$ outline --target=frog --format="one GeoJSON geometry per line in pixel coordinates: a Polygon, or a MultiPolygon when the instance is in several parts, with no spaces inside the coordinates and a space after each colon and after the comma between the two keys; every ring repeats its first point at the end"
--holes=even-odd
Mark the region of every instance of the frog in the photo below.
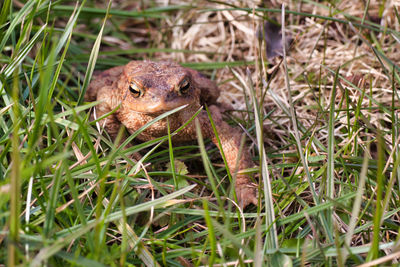
{"type": "Polygon", "coordinates": [[[115,139],[122,126],[126,127],[128,134],[133,134],[141,128],[162,114],[181,107],[177,112],[171,114],[166,118],[156,121],[134,138],[143,142],[168,135],[168,126],[171,133],[190,121],[186,126],[171,137],[173,144],[177,144],[197,140],[196,119],[199,123],[202,136],[211,140],[225,156],[229,170],[236,178],[234,186],[239,206],[243,209],[250,204],[258,205],[258,196],[257,183],[254,183],[251,176],[240,171],[254,167],[249,149],[246,145],[241,149],[242,132],[236,127],[231,126],[223,120],[224,105],[216,101],[221,93],[216,83],[199,72],[190,68],[184,67],[173,61],[166,61],[134,60],[122,66],[117,66],[94,75],[85,94],[85,101],[98,101],[96,108],[96,118],[109,114],[99,121],[111,138],[115,139]],[[207,105],[218,136],[216,137],[207,111],[203,108],[207,105]],[[198,114],[195,120],[191,120],[196,113],[198,114]]]}

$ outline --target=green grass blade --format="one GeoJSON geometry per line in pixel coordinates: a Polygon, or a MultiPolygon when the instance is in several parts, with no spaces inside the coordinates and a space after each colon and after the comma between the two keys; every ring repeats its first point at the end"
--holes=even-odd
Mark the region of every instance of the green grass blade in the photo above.
{"type": "MultiPolygon", "coordinates": [[[[129,11],[114,9],[114,8],[108,11],[99,8],[85,7],[82,11],[83,14],[87,16],[91,15],[98,16],[105,16],[107,13],[113,16],[131,18],[166,18],[159,13],[178,10],[187,6],[182,5],[169,5],[164,7],[152,8],[147,9],[138,11],[129,11]]],[[[71,12],[73,8],[71,6],[63,5],[58,5],[54,7],[55,11],[63,12],[67,11],[71,12]]]]}
{"type": "MultiPolygon", "coordinates": [[[[334,199],[335,195],[335,177],[334,173],[335,167],[334,161],[335,153],[335,111],[336,89],[336,84],[338,80],[339,68],[338,68],[334,79],[334,83],[332,88],[330,104],[329,111],[328,134],[328,143],[327,166],[327,171],[326,192],[326,196],[330,199],[334,199]]],[[[333,217],[334,219],[333,208],[327,214],[327,221],[328,225],[327,226],[329,231],[333,233],[333,217]]]]}
{"type": "Polygon", "coordinates": [[[19,52],[14,58],[11,64],[6,67],[3,72],[4,77],[7,78],[12,74],[16,67],[18,67],[21,63],[26,57],[33,47],[37,42],[42,33],[46,27],[46,25],[43,25],[36,33],[31,39],[19,52]]]}
{"type": "MultiPolygon", "coordinates": [[[[77,6],[76,6],[70,18],[66,27],[66,29],[60,39],[55,49],[55,53],[58,54],[60,50],[64,47],[64,49],[59,61],[57,67],[51,87],[48,94],[48,102],[50,102],[52,97],[53,97],[53,93],[57,84],[60,73],[67,53],[72,35],[73,26],[74,26],[79,15],[80,8],[77,13],[76,10],[77,6]]],[[[83,5],[84,4],[82,4],[81,9],[83,5]]]]}
{"type": "MultiPolygon", "coordinates": [[[[140,212],[149,210],[153,208],[164,208],[175,205],[180,203],[180,201],[176,199],[180,196],[192,190],[197,185],[191,185],[186,187],[179,190],[157,199],[140,204],[136,205],[126,208],[125,212],[126,216],[130,216],[134,214],[140,213],[140,212]]],[[[117,211],[108,215],[105,219],[105,223],[113,222],[121,219],[123,215],[121,211],[117,211]]],[[[57,236],[64,236],[69,233],[75,231],[82,225],[75,225],[75,226],[62,230],[57,233],[57,236]]],[[[96,220],[89,220],[87,224],[90,224],[96,220]]]]}
{"type": "MultiPolygon", "coordinates": [[[[11,0],[4,0],[0,14],[0,26],[4,26],[3,25],[6,21],[8,17],[11,10],[11,0]]],[[[3,33],[4,32],[0,32],[0,39],[2,39],[3,33]]],[[[3,50],[1,49],[0,49],[1,52],[3,50]]]]}
{"type": "Polygon", "coordinates": [[[366,260],[370,261],[378,258],[379,248],[379,244],[381,241],[381,232],[380,234],[381,227],[381,223],[384,211],[383,208],[382,198],[384,190],[384,179],[385,179],[383,171],[384,167],[384,141],[382,136],[380,132],[378,132],[378,167],[376,175],[376,185],[375,189],[376,195],[375,206],[375,210],[373,216],[373,234],[371,250],[369,252],[366,260]]]}
{"type": "Polygon", "coordinates": [[[77,103],[79,106],[82,102],[87,88],[92,77],[98,56],[100,46],[106,21],[108,17],[111,6],[112,1],[110,0],[108,4],[105,16],[103,20],[102,26],[94,44],[91,52],[85,76],[77,103]]]}
{"type": "MultiPolygon", "coordinates": [[[[208,204],[206,200],[203,200],[203,204],[205,217],[204,216],[207,225],[208,231],[208,238],[211,248],[211,254],[209,257],[208,262],[209,266],[213,266],[215,261],[216,255],[217,246],[216,244],[216,240],[213,223],[208,211],[208,204]]],[[[198,122],[196,119],[196,126],[198,126],[198,122]]]]}
{"type": "MultiPolygon", "coordinates": [[[[18,254],[18,249],[17,245],[19,241],[20,221],[19,219],[21,202],[20,204],[21,184],[21,177],[20,173],[21,171],[19,146],[20,144],[19,135],[18,135],[20,124],[18,123],[20,114],[19,106],[15,103],[12,108],[13,108],[14,121],[17,122],[15,126],[13,131],[12,144],[12,167],[10,181],[10,206],[9,229],[9,237],[10,241],[8,243],[8,266],[14,266],[19,265],[18,254]]],[[[18,104],[18,88],[19,80],[16,71],[13,82],[13,102],[18,104]]]]}
{"type": "Polygon", "coordinates": [[[172,142],[170,124],[167,116],[167,122],[168,140],[168,149],[169,153],[170,165],[174,183],[175,189],[176,190],[180,189],[179,188],[179,184],[177,178],[175,166],[175,161],[173,151],[173,146],[172,142]]]}
{"type": "Polygon", "coordinates": [[[68,245],[69,243],[78,238],[89,231],[90,230],[97,224],[97,220],[89,223],[85,226],[79,228],[70,234],[63,238],[58,239],[55,243],[50,246],[41,249],[29,265],[30,266],[32,267],[41,266],[45,260],[46,260],[58,252],[64,247],[68,245]]]}
{"type": "Polygon", "coordinates": [[[363,163],[359,179],[356,195],[354,202],[350,220],[349,224],[349,228],[345,237],[345,243],[346,247],[343,252],[343,256],[342,263],[346,262],[347,255],[347,248],[350,248],[351,242],[352,237],[353,239],[354,230],[356,226],[357,221],[359,220],[358,218],[362,202],[362,198],[363,196],[366,177],[367,172],[368,168],[368,153],[365,153],[364,156],[363,163]]]}
{"type": "MultiPolygon", "coordinates": [[[[10,22],[6,32],[2,35],[2,39],[0,43],[0,51],[3,51],[6,43],[15,29],[17,25],[18,25],[23,21],[25,17],[29,16],[30,13],[33,7],[36,3],[36,0],[31,0],[24,4],[24,5],[10,22]]],[[[1,15],[3,15],[3,9],[5,9],[7,4],[10,4],[8,0],[6,0],[4,3],[1,15]]],[[[1,17],[1,20],[6,20],[7,16],[3,17],[1,17]]],[[[4,10],[4,14],[7,14],[5,13],[10,11],[8,10],[4,10]]]]}
{"type": "Polygon", "coordinates": [[[219,206],[222,207],[223,205],[217,188],[217,184],[215,180],[215,178],[211,171],[207,154],[204,144],[204,140],[203,140],[201,127],[199,121],[195,118],[195,122],[197,137],[197,141],[199,146],[200,152],[202,159],[203,165],[211,185],[213,191],[217,199],[219,206]]]}
{"type": "Polygon", "coordinates": [[[247,68],[247,75],[248,79],[247,86],[249,92],[250,90],[251,101],[253,105],[257,139],[257,143],[260,155],[260,167],[263,181],[264,189],[265,213],[266,226],[267,226],[266,230],[268,231],[266,235],[265,246],[266,251],[274,251],[279,248],[277,231],[275,223],[275,212],[273,199],[272,194],[271,179],[270,181],[267,159],[264,146],[264,142],[262,113],[262,109],[259,104],[256,97],[255,89],[254,89],[250,71],[247,68]]]}

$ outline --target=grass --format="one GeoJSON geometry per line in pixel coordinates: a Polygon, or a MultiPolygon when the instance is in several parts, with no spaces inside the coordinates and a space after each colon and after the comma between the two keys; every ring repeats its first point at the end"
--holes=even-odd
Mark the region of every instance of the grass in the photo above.
{"type": "MultiPolygon", "coordinates": [[[[4,0],[1,7],[0,25],[0,265],[66,265],[104,266],[113,265],[180,266],[248,266],[315,266],[397,266],[399,259],[399,198],[400,194],[399,165],[399,74],[400,26],[399,5],[394,1],[297,1],[286,7],[283,26],[287,38],[293,38],[290,50],[269,63],[265,54],[265,42],[257,38],[255,32],[265,21],[275,19],[281,22],[281,6],[255,6],[253,1],[234,1],[229,6],[217,1],[173,2],[170,6],[163,6],[155,1],[103,4],[88,0],[80,2],[36,0],[20,1],[4,0]],[[226,120],[236,127],[242,127],[246,137],[243,145],[250,147],[257,167],[247,170],[259,179],[260,205],[240,211],[234,204],[229,182],[232,178],[217,149],[200,136],[191,144],[173,144],[170,135],[143,143],[133,141],[140,130],[125,141],[130,147],[118,146],[89,115],[95,103],[85,103],[82,97],[95,72],[126,63],[134,59],[176,60],[185,66],[197,69],[217,81],[222,92],[220,101],[232,104],[236,112],[227,112],[226,120]],[[133,161],[131,155],[138,152],[142,155],[140,162],[133,161]]],[[[157,118],[164,119],[177,110],[173,110],[157,118]]]]}

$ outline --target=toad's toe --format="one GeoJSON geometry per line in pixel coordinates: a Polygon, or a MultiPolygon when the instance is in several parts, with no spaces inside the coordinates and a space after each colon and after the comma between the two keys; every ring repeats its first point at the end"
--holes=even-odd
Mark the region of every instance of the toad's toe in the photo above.
{"type": "Polygon", "coordinates": [[[253,203],[256,207],[258,205],[257,190],[254,186],[247,184],[236,185],[236,192],[238,200],[239,206],[243,209],[248,205],[253,203]]]}

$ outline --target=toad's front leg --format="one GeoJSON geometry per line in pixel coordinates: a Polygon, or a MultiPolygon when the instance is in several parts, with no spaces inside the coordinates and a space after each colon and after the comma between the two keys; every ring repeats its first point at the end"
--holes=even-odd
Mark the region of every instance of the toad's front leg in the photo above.
{"type": "MultiPolygon", "coordinates": [[[[253,167],[254,165],[251,159],[250,153],[247,147],[244,147],[240,154],[241,131],[230,126],[223,120],[220,111],[218,107],[213,105],[209,107],[210,113],[216,127],[223,151],[225,155],[231,174],[234,174],[234,171],[238,170],[238,171],[253,167]]],[[[237,174],[236,178],[235,187],[236,193],[240,207],[245,208],[248,204],[252,203],[256,206],[258,204],[257,193],[257,185],[253,184],[249,175],[237,174]]],[[[215,136],[212,129],[204,129],[203,132],[221,149],[215,136]]],[[[211,127],[206,117],[207,123],[203,122],[204,127],[211,127]]]]}
{"type": "MultiPolygon", "coordinates": [[[[96,106],[96,110],[95,119],[99,118],[108,113],[118,106],[118,101],[114,95],[112,87],[108,86],[104,86],[97,91],[97,94],[94,99],[88,99],[91,101],[99,101],[100,103],[96,106]]],[[[121,123],[118,119],[115,113],[113,113],[99,121],[100,126],[105,128],[105,129],[114,141],[121,127],[121,123]]]]}

